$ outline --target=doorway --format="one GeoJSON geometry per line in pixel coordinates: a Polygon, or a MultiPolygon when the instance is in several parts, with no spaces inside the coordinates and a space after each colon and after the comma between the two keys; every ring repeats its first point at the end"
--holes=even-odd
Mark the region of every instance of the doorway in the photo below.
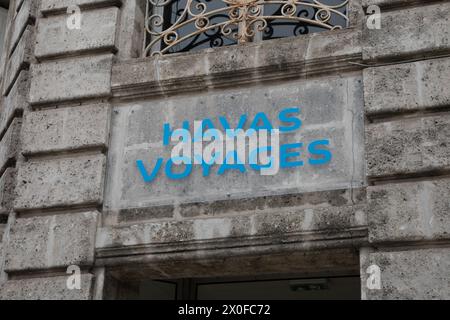
{"type": "Polygon", "coordinates": [[[267,276],[232,278],[210,278],[166,280],[154,280],[148,279],[140,281],[129,282],[124,285],[117,287],[117,299],[158,300],[356,300],[360,299],[360,280],[359,275],[353,275],[334,277],[323,277],[305,278],[298,275],[284,276],[277,276],[272,275],[267,276]]]}

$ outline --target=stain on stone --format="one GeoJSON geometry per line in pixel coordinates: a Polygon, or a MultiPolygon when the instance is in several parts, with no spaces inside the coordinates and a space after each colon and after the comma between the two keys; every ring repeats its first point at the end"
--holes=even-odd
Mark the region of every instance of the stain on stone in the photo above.
{"type": "MultiPolygon", "coordinates": [[[[308,208],[318,206],[324,207],[333,206],[344,206],[352,203],[350,190],[345,189],[340,190],[326,191],[317,192],[277,195],[243,199],[231,199],[206,202],[185,203],[180,205],[180,214],[184,217],[194,217],[210,215],[215,215],[240,212],[264,210],[268,209],[279,208],[301,207],[308,208]]],[[[354,201],[361,201],[365,200],[365,192],[355,188],[356,197],[354,197],[354,201]]]]}
{"type": "Polygon", "coordinates": [[[118,223],[125,222],[131,222],[145,220],[154,219],[169,218],[173,216],[174,210],[174,205],[162,205],[164,206],[159,206],[143,208],[136,208],[126,209],[120,210],[118,217],[118,223]]]}

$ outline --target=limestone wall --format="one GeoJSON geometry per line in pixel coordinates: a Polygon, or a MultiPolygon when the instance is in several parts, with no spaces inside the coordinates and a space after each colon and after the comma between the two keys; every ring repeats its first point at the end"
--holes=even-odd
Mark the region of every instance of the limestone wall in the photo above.
{"type": "Polygon", "coordinates": [[[14,1],[10,6],[7,38],[1,66],[0,153],[0,272],[0,299],[36,298],[102,299],[105,277],[183,277],[294,272],[338,274],[361,272],[362,299],[449,298],[450,181],[448,177],[450,161],[449,91],[450,69],[450,1],[384,0],[350,0],[350,28],[295,37],[158,57],[141,58],[143,13],[141,1],[48,0],[14,1]],[[181,126],[182,122],[226,115],[235,122],[240,114],[263,111],[275,119],[279,109],[299,104],[304,125],[300,131],[282,138],[286,141],[300,141],[325,136],[330,139],[334,158],[326,167],[283,171],[273,177],[233,174],[205,177],[198,171],[182,182],[173,182],[163,176],[150,185],[142,180],[135,165],[136,159],[154,160],[156,156],[167,153],[161,144],[163,123],[181,126]],[[79,4],[82,14],[81,30],[67,29],[67,6],[79,4]],[[81,291],[66,288],[67,268],[71,264],[81,267],[81,291]],[[368,29],[365,22],[369,5],[381,7],[381,30],[368,29]],[[373,264],[381,269],[381,289],[368,288],[368,269],[373,264]]]}

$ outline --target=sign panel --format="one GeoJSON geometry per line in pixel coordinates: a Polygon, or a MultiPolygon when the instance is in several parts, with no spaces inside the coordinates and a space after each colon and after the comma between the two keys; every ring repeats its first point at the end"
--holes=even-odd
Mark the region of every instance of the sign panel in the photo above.
{"type": "Polygon", "coordinates": [[[114,107],[108,170],[106,206],[113,210],[189,202],[208,201],[300,192],[307,192],[354,187],[364,184],[364,165],[363,146],[364,132],[362,87],[360,76],[351,75],[346,78],[331,78],[238,88],[188,94],[118,105],[114,107]],[[269,174],[261,174],[261,168],[271,167],[269,162],[265,166],[252,164],[250,140],[246,140],[246,152],[241,160],[237,152],[230,155],[238,162],[228,161],[229,150],[224,141],[223,162],[205,162],[202,157],[196,161],[195,155],[204,155],[206,146],[213,141],[200,143],[200,150],[196,138],[200,139],[213,129],[222,134],[225,140],[228,136],[226,130],[239,129],[247,133],[254,129],[258,137],[267,129],[267,156],[276,155],[278,169],[269,174]],[[189,162],[185,158],[174,159],[175,154],[187,156],[186,152],[180,152],[180,147],[188,147],[190,157],[189,162]],[[278,155],[274,149],[274,132],[278,133],[276,144],[278,155]],[[183,146],[179,141],[190,142],[183,146]],[[183,133],[190,134],[187,139],[183,133]]]}

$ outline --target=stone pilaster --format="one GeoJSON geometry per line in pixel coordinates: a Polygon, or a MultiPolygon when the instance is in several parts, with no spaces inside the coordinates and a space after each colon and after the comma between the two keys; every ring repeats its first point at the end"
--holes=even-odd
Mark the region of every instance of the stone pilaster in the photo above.
{"type": "MultiPolygon", "coordinates": [[[[3,93],[12,95],[18,90],[15,86],[25,87],[25,78],[29,89],[27,107],[22,107],[24,119],[8,120],[22,102],[19,97],[5,97],[7,114],[1,117],[0,124],[6,138],[10,131],[21,125],[20,143],[15,144],[18,156],[15,170],[5,170],[5,174],[17,174],[14,200],[12,205],[16,218],[10,221],[8,232],[9,243],[4,244],[4,269],[9,277],[0,291],[0,297],[8,299],[90,299],[94,296],[95,274],[93,269],[95,258],[94,250],[96,231],[101,215],[107,151],[108,147],[111,86],[111,70],[113,57],[116,52],[116,32],[120,1],[106,1],[86,0],[74,1],[45,0],[41,1],[25,1],[21,8],[35,8],[35,13],[15,46],[15,51],[23,49],[23,53],[13,53],[6,66],[15,72],[8,72],[3,85],[3,93]],[[66,284],[68,266],[77,265],[81,271],[81,289],[69,289],[66,284]],[[68,5],[79,5],[81,9],[81,29],[69,28],[67,22],[70,16],[66,13],[68,5]],[[7,123],[11,123],[8,129],[4,128],[7,123]]],[[[15,163],[9,159],[15,155],[5,147],[0,142],[1,163],[15,163]]],[[[11,180],[5,175],[4,184],[11,180]]],[[[2,203],[2,208],[12,208],[7,205],[2,203]]]]}
{"type": "Polygon", "coordinates": [[[448,91],[450,56],[450,32],[448,28],[448,13],[450,9],[450,1],[436,3],[402,0],[395,1],[375,0],[365,0],[364,6],[377,5],[382,9],[380,30],[364,29],[363,60],[370,67],[364,70],[364,88],[366,124],[366,153],[367,173],[370,184],[367,191],[368,201],[369,248],[361,250],[362,298],[367,299],[449,299],[448,280],[450,265],[450,250],[447,243],[450,239],[449,218],[450,204],[448,195],[450,186],[448,175],[450,167],[450,115],[449,111],[450,99],[448,91]],[[380,267],[381,289],[369,288],[366,284],[371,264],[380,267]]]}
{"type": "Polygon", "coordinates": [[[27,98],[29,90],[29,67],[33,60],[35,29],[34,25],[37,12],[37,3],[33,1],[14,0],[10,4],[7,27],[0,68],[1,75],[0,82],[0,198],[0,292],[8,276],[4,273],[5,261],[5,256],[8,249],[10,228],[15,220],[15,214],[13,210],[13,204],[15,197],[15,189],[17,178],[17,164],[20,158],[21,143],[20,136],[23,112],[28,108],[27,98]]]}

